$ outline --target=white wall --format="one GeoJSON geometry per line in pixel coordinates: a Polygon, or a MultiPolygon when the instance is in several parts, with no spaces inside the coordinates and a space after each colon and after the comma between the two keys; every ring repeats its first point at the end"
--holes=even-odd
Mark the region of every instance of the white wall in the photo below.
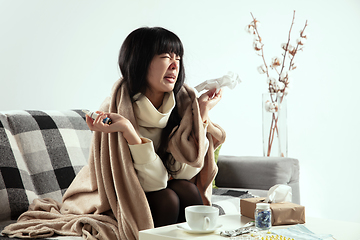
{"type": "Polygon", "coordinates": [[[239,73],[244,81],[234,90],[225,90],[223,99],[211,113],[212,120],[222,125],[227,132],[227,140],[220,153],[227,155],[262,155],[261,116],[261,94],[266,91],[266,77],[257,73],[256,67],[262,63],[251,48],[253,38],[244,31],[244,26],[251,22],[251,11],[262,23],[261,33],[265,46],[265,55],[268,61],[274,56],[281,54],[280,44],[286,41],[293,10],[297,10],[294,31],[296,35],[308,18],[309,23],[308,30],[311,34],[306,47],[297,57],[298,69],[294,71],[292,87],[288,97],[289,156],[300,159],[301,169],[301,199],[308,216],[329,218],[360,222],[359,208],[350,208],[350,204],[360,200],[359,185],[359,156],[360,118],[358,113],[360,98],[359,63],[360,51],[357,43],[360,38],[360,4],[359,0],[325,1],[242,1],[238,0],[206,1],[172,1],[154,0],[150,1],[40,0],[0,0],[0,82],[0,110],[27,109],[66,109],[81,108],[96,109],[109,93],[113,83],[120,76],[117,66],[118,51],[124,39],[131,30],[143,26],[162,26],[175,32],[182,40],[185,47],[185,60],[188,84],[194,86],[204,80],[221,76],[229,70],[239,73]]]}

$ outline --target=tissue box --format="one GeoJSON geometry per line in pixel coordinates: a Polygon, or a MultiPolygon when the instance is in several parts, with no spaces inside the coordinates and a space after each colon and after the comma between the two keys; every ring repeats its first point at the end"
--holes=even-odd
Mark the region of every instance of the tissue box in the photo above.
{"type": "MultiPolygon", "coordinates": [[[[278,225],[293,224],[300,224],[305,223],[305,207],[294,203],[288,202],[282,202],[280,203],[270,203],[270,207],[272,211],[272,225],[274,226],[278,225]]],[[[248,198],[240,200],[240,205],[241,215],[254,219],[254,214],[256,207],[256,203],[264,202],[265,198],[248,198]]]]}

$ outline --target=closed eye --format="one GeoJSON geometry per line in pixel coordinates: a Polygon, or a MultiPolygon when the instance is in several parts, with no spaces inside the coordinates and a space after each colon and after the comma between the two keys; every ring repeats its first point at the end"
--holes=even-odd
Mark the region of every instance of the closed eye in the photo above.
{"type": "Polygon", "coordinates": [[[162,53],[161,58],[171,58],[170,54],[163,54],[162,53]]]}
{"type": "MultiPolygon", "coordinates": [[[[172,59],[173,58],[173,54],[174,55],[176,54],[163,53],[165,54],[161,55],[161,58],[167,58],[172,59]]],[[[178,61],[182,60],[181,59],[180,57],[176,56],[174,56],[175,60],[178,61]]]]}

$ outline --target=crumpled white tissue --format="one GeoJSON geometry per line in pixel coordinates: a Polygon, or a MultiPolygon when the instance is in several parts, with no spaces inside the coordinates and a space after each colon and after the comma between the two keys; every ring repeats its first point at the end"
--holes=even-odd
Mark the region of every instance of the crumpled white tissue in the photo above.
{"type": "Polygon", "coordinates": [[[279,184],[275,185],[269,189],[265,202],[273,203],[286,202],[292,202],[292,188],[289,186],[282,184],[279,184]]]}
{"type": "Polygon", "coordinates": [[[237,84],[241,82],[241,81],[240,77],[236,74],[232,72],[228,72],[228,74],[223,76],[223,77],[215,79],[207,80],[200,84],[195,87],[195,89],[199,92],[203,91],[204,90],[210,90],[216,88],[217,90],[217,92],[222,88],[226,86],[230,88],[230,89],[234,89],[237,84]]]}

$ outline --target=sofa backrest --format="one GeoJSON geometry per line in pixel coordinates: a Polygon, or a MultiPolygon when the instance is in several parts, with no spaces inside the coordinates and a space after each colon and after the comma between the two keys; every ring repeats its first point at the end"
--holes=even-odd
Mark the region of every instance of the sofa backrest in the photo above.
{"type": "Polygon", "coordinates": [[[85,121],[85,115],[79,110],[70,110],[66,111],[14,111],[0,112],[0,220],[6,220],[15,219],[22,213],[27,210],[32,201],[37,198],[51,198],[61,202],[62,196],[71,183],[73,179],[83,166],[87,164],[92,133],[89,129],[85,121]]]}

